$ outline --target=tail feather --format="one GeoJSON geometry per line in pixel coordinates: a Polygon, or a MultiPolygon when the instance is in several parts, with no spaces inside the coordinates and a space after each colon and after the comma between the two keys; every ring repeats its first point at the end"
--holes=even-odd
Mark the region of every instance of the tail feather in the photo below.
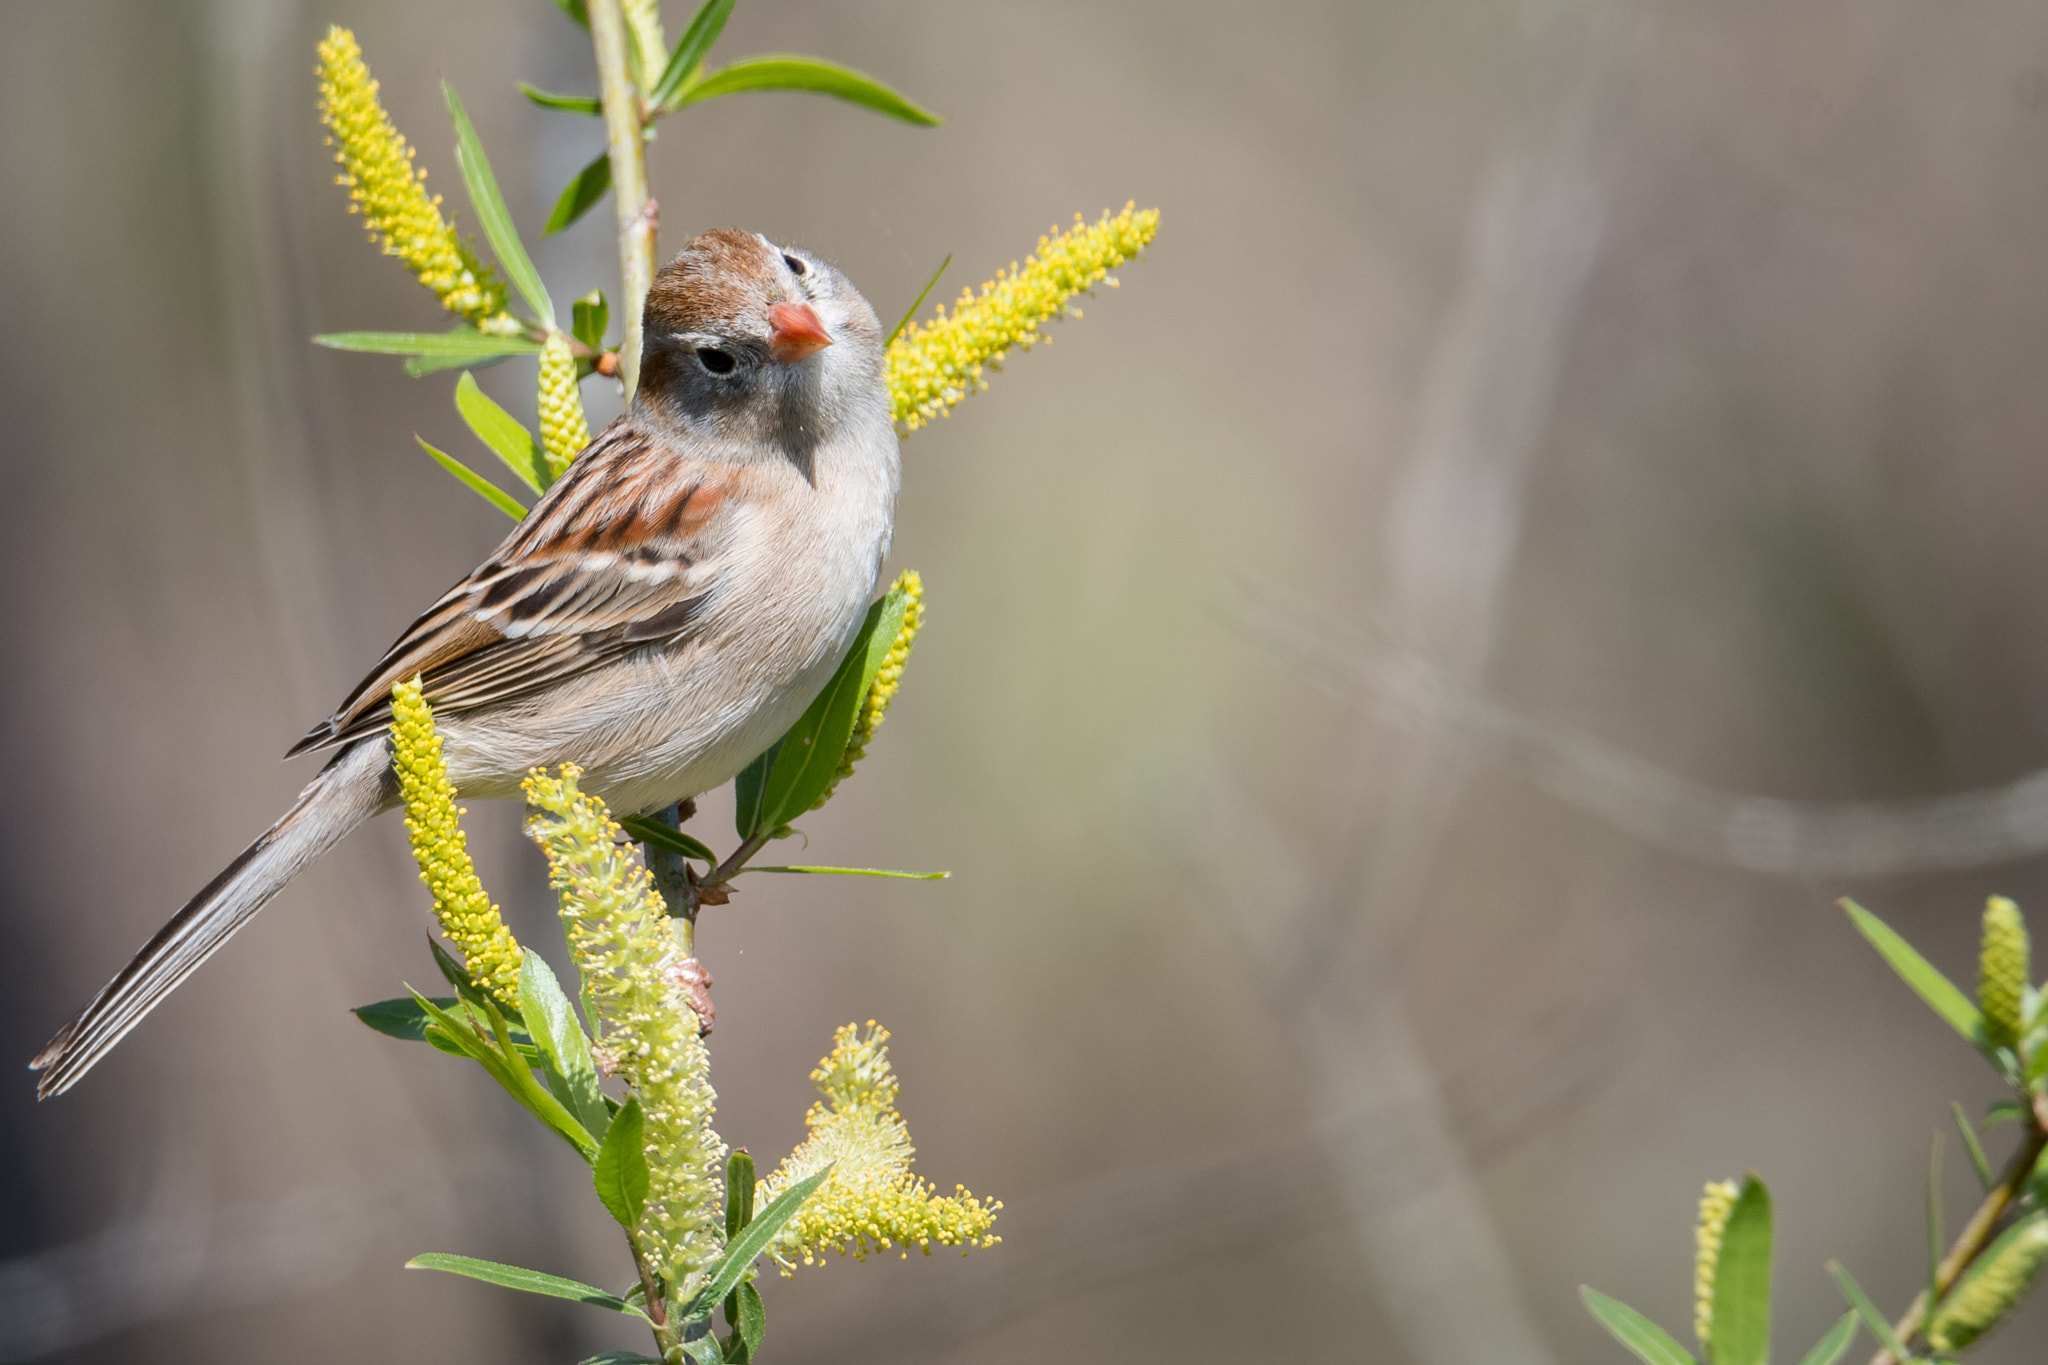
{"type": "Polygon", "coordinates": [[[152,1009],[308,865],[355,828],[397,800],[382,735],[363,739],[337,755],[303,792],[289,811],[191,899],[32,1061],[40,1099],[69,1090],[152,1009]]]}

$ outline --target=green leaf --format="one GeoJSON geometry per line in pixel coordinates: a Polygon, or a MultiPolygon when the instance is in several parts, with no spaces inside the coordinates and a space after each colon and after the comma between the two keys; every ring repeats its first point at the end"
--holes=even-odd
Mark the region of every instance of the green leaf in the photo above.
{"type": "MultiPolygon", "coordinates": [[[[383,1000],[356,1008],[352,1011],[360,1021],[379,1033],[402,1040],[421,1041],[425,1039],[429,1017],[413,998],[408,997],[383,1000]]],[[[455,1003],[452,997],[434,1002],[446,1009],[455,1003]]]]}
{"type": "Polygon", "coordinates": [[[589,1041],[555,975],[544,959],[530,948],[525,950],[520,975],[520,1005],[523,1019],[542,1056],[542,1070],[551,1092],[568,1108],[591,1135],[603,1140],[612,1118],[602,1092],[589,1041]]]}
{"type": "Polygon", "coordinates": [[[1748,1173],[1727,1221],[1714,1278],[1711,1341],[1706,1352],[1715,1365],[1767,1365],[1769,1338],[1773,1217],[1769,1191],[1754,1172],[1748,1173]]]}
{"type": "Polygon", "coordinates": [[[545,492],[550,476],[543,447],[525,426],[481,390],[470,373],[465,372],[458,381],[455,393],[456,406],[470,429],[518,477],[536,493],[545,492]]]}
{"type": "Polygon", "coordinates": [[[1925,1290],[1927,1305],[1939,1304],[1939,1266],[1943,1256],[1944,1242],[1941,1197],[1941,1165],[1942,1147],[1941,1134],[1938,1129],[1934,1132],[1931,1145],[1926,1194],[1927,1229],[1930,1252],[1925,1290]]]}
{"type": "Polygon", "coordinates": [[[861,876],[921,880],[933,880],[950,878],[950,871],[917,872],[870,868],[817,865],[777,865],[773,866],[749,866],[743,871],[756,872],[861,876]]]}
{"type": "Polygon", "coordinates": [[[786,733],[761,791],[759,821],[753,833],[776,828],[806,812],[834,781],[853,730],[858,710],[897,635],[909,605],[908,594],[894,589],[872,606],[842,664],[798,722],[786,733]]]}
{"type": "Polygon", "coordinates": [[[1581,1286],[1581,1297],[1588,1311],[1615,1339],[1647,1365],[1697,1365],[1695,1358],[1661,1328],[1633,1308],[1586,1286],[1581,1286]]]}
{"type": "Polygon", "coordinates": [[[481,144],[453,85],[443,80],[444,93],[457,138],[457,160],[472,206],[502,268],[547,330],[556,330],[552,303],[538,273],[524,249],[481,144]]]}
{"type": "Polygon", "coordinates": [[[765,1306],[757,1289],[752,1282],[742,1282],[727,1300],[726,1307],[728,1319],[745,1351],[738,1359],[750,1360],[758,1351],[765,1334],[765,1306]]]}
{"type": "Polygon", "coordinates": [[[1969,1157],[1984,1192],[1988,1193],[1996,1183],[1996,1178],[1976,1132],[1960,1102],[1952,1102],[1951,1109],[1955,1123],[1964,1140],[1969,1157]]]}
{"type": "Polygon", "coordinates": [[[1844,899],[1839,902],[1858,928],[1902,979],[1950,1026],[1979,1049],[1985,1047],[1981,1012],[1971,1000],[1892,929],[1852,900],[1844,899]]]}
{"type": "Polygon", "coordinates": [[[543,237],[554,235],[571,225],[599,202],[611,188],[611,168],[608,153],[601,153],[589,163],[565,186],[542,230],[543,237]]]}
{"type": "Polygon", "coordinates": [[[688,834],[645,816],[632,815],[620,818],[619,823],[628,835],[637,841],[683,857],[697,859],[716,867],[719,860],[709,847],[688,834]]]}
{"type": "Polygon", "coordinates": [[[736,831],[742,839],[749,838],[760,825],[762,810],[762,796],[767,776],[779,754],[782,741],[778,741],[751,761],[735,779],[735,815],[736,831]]]}
{"type": "Polygon", "coordinates": [[[541,107],[565,112],[602,117],[602,105],[599,97],[567,95],[545,91],[521,80],[518,84],[519,90],[533,103],[541,107]]]}
{"type": "Polygon", "coordinates": [[[885,348],[896,340],[908,326],[950,264],[953,253],[948,253],[926,285],[889,334],[885,344],[885,348]]]}
{"type": "Polygon", "coordinates": [[[500,336],[483,333],[465,325],[443,333],[357,331],[313,336],[315,344],[346,351],[405,356],[433,362],[430,368],[439,369],[502,359],[513,355],[537,354],[541,344],[521,336],[500,336]]]}
{"type": "Polygon", "coordinates": [[[607,300],[602,290],[595,290],[572,304],[572,335],[594,353],[604,350],[604,337],[608,327],[609,313],[607,300]]]}
{"type": "Polygon", "coordinates": [[[803,1202],[827,1177],[832,1169],[828,1166],[791,1186],[759,1213],[727,1246],[720,1260],[710,1272],[697,1293],[682,1310],[681,1318],[685,1323],[707,1318],[745,1276],[755,1258],[762,1253],[780,1230],[799,1210],[803,1202]]]}
{"type": "Polygon", "coordinates": [[[610,1123],[593,1168],[593,1180],[600,1200],[618,1223],[630,1233],[638,1227],[646,1205],[651,1176],[645,1153],[644,1116],[637,1096],[629,1098],[610,1123]]]}
{"type": "Polygon", "coordinates": [[[1801,1365],[1835,1365],[1846,1352],[1854,1339],[1858,1319],[1856,1312],[1852,1311],[1845,1314],[1823,1337],[1802,1360],[1801,1365]]]}
{"type": "Polygon", "coordinates": [[[728,1243],[752,1221],[757,1178],[755,1166],[750,1154],[742,1148],[729,1154],[725,1175],[726,1203],[726,1236],[728,1243]]]}
{"type": "Polygon", "coordinates": [[[587,0],[554,0],[558,7],[575,23],[587,30],[589,26],[589,19],[587,9],[587,0]]]}
{"type": "Polygon", "coordinates": [[[1836,1261],[1829,1260],[1827,1268],[1856,1314],[1877,1341],[1879,1346],[1900,1361],[1910,1360],[1910,1354],[1897,1339],[1890,1324],[1885,1320],[1851,1274],[1836,1261]]]}
{"type": "Polygon", "coordinates": [[[687,86],[673,97],[673,109],[733,94],[757,91],[786,90],[830,95],[912,124],[935,127],[943,120],[867,75],[815,57],[776,54],[744,58],[687,86]]]}
{"type": "Polygon", "coordinates": [[[2007,1097],[1992,1101],[1987,1106],[1984,1124],[1987,1127],[2003,1122],[2017,1122],[2031,1120],[2031,1110],[2013,1098],[2007,1097]]]}
{"type": "Polygon", "coordinates": [[[579,1152],[587,1162],[595,1158],[599,1143],[565,1106],[535,1080],[526,1062],[515,1050],[504,1017],[486,1000],[482,1006],[495,1039],[485,1039],[471,1021],[462,1019],[415,993],[414,997],[435,1027],[428,1035],[438,1032],[479,1063],[509,1095],[579,1152]]]}
{"type": "Polygon", "coordinates": [[[584,1359],[577,1365],[665,1365],[657,1358],[644,1356],[634,1352],[621,1350],[601,1353],[584,1359]]]}
{"type": "Polygon", "coordinates": [[[584,1303],[643,1318],[645,1314],[623,1300],[601,1289],[580,1282],[534,1270],[448,1253],[423,1253],[406,1262],[406,1268],[421,1268],[455,1274],[518,1291],[584,1303]]]}
{"type": "Polygon", "coordinates": [[[416,434],[415,439],[422,449],[446,471],[489,503],[516,521],[523,520],[527,509],[515,499],[454,458],[427,442],[416,434]]]}
{"type": "Polygon", "coordinates": [[[657,109],[671,107],[670,103],[685,88],[720,36],[733,9],[735,0],[707,0],[698,10],[676,46],[649,96],[649,105],[657,109]]]}
{"type": "Polygon", "coordinates": [[[697,1365],[726,1365],[718,1339],[708,1332],[701,1336],[685,1340],[682,1344],[684,1356],[697,1365]]]}

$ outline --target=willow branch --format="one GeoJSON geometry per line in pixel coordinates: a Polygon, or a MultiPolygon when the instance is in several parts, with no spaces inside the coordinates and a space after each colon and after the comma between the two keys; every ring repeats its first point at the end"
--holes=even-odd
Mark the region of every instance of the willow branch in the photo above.
{"type": "MultiPolygon", "coordinates": [[[[2009,1165],[2000,1184],[1991,1190],[1937,1267],[1935,1282],[1936,1294],[1945,1294],[1991,1242],[1999,1221],[2019,1195],[2048,1144],[2048,1123],[2044,1123],[2041,1101],[2037,1101],[2027,1140],[2009,1165]]],[[[1922,1289],[1893,1328],[1898,1342],[1905,1344],[1922,1329],[1930,1308],[1927,1291],[1922,1289]]],[[[1899,1365],[1894,1355],[1881,1348],[1871,1359],[1868,1365],[1899,1365]]]]}
{"type": "Polygon", "coordinates": [[[588,8],[608,139],[608,156],[617,215],[622,275],[624,339],[619,352],[619,375],[629,398],[636,388],[642,347],[642,309],[653,278],[656,252],[657,208],[648,195],[645,154],[645,110],[633,76],[621,0],[590,0],[588,8]]]}

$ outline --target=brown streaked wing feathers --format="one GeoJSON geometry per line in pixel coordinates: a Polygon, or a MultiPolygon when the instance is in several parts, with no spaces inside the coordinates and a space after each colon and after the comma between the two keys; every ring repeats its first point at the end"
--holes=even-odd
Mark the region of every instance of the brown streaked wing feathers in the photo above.
{"type": "Polygon", "coordinates": [[[413,624],[335,713],[294,746],[290,754],[336,745],[388,725],[390,688],[412,676],[423,676],[427,700],[438,709],[462,712],[508,700],[614,660],[648,643],[682,634],[698,615],[717,573],[705,532],[726,500],[739,492],[740,470],[659,449],[623,417],[606,430],[492,555],[413,624]]]}

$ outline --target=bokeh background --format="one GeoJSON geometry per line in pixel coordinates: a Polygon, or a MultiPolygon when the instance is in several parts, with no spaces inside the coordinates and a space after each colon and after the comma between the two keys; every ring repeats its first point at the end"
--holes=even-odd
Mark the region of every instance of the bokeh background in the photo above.
{"type": "MultiPolygon", "coordinates": [[[[832,1265],[768,1287],[771,1360],[1364,1360],[1428,1365],[1622,1361],[1576,1301],[1588,1281],[1681,1330],[1690,1319],[1691,1213],[1701,1182],[1756,1167],[1778,1196],[1780,1352],[1794,1358],[1841,1309],[1821,1262],[1838,1255],[1894,1310],[1922,1277],[1928,1134],[1995,1093],[1984,1068],[1889,975],[1831,904],[1854,893],[1963,976],[1987,892],[2048,908],[2048,536],[2048,9],[2014,0],[1470,0],[1454,5],[748,0],[719,52],[812,51],[877,74],[949,118],[925,131],[803,95],[735,97],[664,123],[651,165],[666,237],[739,224],[834,258],[891,318],[949,251],[948,294],[1022,255],[1046,224],[1134,199],[1165,214],[1149,256],[948,420],[910,439],[894,563],[925,573],[930,617],[903,695],[862,775],[807,829],[816,858],[953,870],[936,885],[764,880],[704,919],[724,1135],[772,1161],[800,1137],[809,1069],[841,1021],[887,1023],[924,1172],[1004,1199],[1003,1246],[984,1255],[832,1265]]],[[[403,625],[503,533],[497,515],[428,464],[412,435],[476,456],[439,378],[307,345],[314,331],[443,326],[428,296],[364,242],[320,143],[311,49],[330,20],[351,25],[438,188],[460,199],[437,78],[459,85],[530,237],[597,128],[527,106],[511,83],[594,89],[583,37],[548,3],[12,3],[0,7],[0,584],[0,1057],[23,1061],[162,919],[279,810],[310,772],[275,760],[403,625]]],[[[460,1250],[613,1284],[629,1270],[577,1162],[466,1067],[369,1034],[344,1011],[430,977],[424,895],[388,818],[302,878],[69,1098],[37,1106],[25,1071],[0,1087],[0,1361],[563,1360],[641,1342],[603,1315],[399,1268],[417,1250],[460,1250]]],[[[478,808],[480,859],[524,939],[545,943],[551,906],[511,808],[478,808]]],[[[615,282],[608,206],[536,252],[558,300],[615,282]]],[[[2048,1314],[2036,1304],[1980,1358],[2039,1360],[2048,1314]]],[[[531,365],[509,363],[485,386],[530,414],[531,365]]],[[[1975,1201],[1950,1134],[1949,1225],[1975,1201]]]]}

